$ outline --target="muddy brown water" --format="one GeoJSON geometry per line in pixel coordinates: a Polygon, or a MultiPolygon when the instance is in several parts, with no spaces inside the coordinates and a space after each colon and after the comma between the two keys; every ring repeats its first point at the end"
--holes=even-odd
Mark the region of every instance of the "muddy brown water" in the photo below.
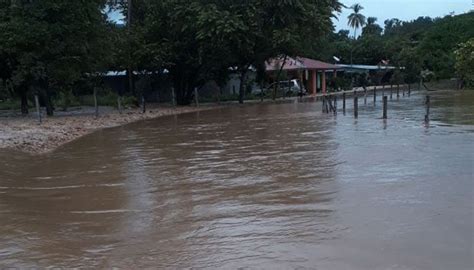
{"type": "Polygon", "coordinates": [[[0,268],[7,267],[149,268],[272,269],[473,269],[473,242],[474,92],[432,92],[432,120],[429,126],[424,125],[423,93],[389,101],[389,118],[385,123],[381,118],[380,96],[375,107],[369,95],[367,106],[360,97],[359,118],[354,120],[350,106],[345,117],[340,110],[337,116],[321,114],[321,103],[305,103],[235,107],[145,121],[94,133],[64,146],[49,155],[37,157],[0,150],[0,268]]]}

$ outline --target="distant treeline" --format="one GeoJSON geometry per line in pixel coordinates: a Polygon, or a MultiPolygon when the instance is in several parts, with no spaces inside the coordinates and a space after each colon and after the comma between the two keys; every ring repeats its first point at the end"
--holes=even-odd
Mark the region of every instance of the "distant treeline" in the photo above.
{"type": "Polygon", "coordinates": [[[474,12],[454,16],[449,15],[443,18],[420,17],[412,21],[403,21],[396,19],[385,20],[383,27],[377,23],[377,18],[368,17],[360,35],[355,41],[349,30],[342,30],[336,33],[332,33],[320,40],[320,44],[316,47],[321,50],[315,50],[312,56],[328,61],[333,61],[333,56],[337,56],[344,63],[350,63],[352,51],[353,64],[366,64],[377,65],[383,60],[387,60],[390,65],[405,67],[404,79],[409,82],[414,82],[419,79],[420,74],[423,70],[430,74],[435,79],[449,79],[457,76],[461,77],[468,82],[472,83],[474,73],[472,69],[474,65],[472,53],[474,49],[474,12]]]}

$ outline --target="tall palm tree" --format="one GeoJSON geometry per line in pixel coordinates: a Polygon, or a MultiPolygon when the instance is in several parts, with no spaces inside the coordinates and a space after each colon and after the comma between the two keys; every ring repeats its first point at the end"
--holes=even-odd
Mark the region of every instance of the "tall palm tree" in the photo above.
{"type": "MultiPolygon", "coordinates": [[[[348,25],[353,28],[354,28],[354,41],[356,38],[356,33],[357,29],[363,27],[366,23],[366,17],[362,14],[359,12],[364,9],[363,8],[359,3],[352,5],[350,9],[354,10],[353,11],[348,17],[348,25]]],[[[352,51],[354,50],[351,50],[351,66],[352,64],[352,51]]]]}
{"type": "Polygon", "coordinates": [[[349,8],[353,10],[353,12],[348,16],[349,22],[348,20],[348,25],[353,28],[354,28],[354,39],[356,36],[356,32],[358,28],[360,28],[366,24],[366,17],[362,14],[359,12],[364,9],[360,4],[355,4],[349,8]]]}

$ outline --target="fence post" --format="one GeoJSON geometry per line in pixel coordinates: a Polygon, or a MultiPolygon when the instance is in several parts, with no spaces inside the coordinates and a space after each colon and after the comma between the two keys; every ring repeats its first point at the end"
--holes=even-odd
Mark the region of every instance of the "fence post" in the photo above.
{"type": "Polygon", "coordinates": [[[365,87],[364,92],[364,105],[368,104],[367,103],[367,90],[365,87]]]}
{"type": "Polygon", "coordinates": [[[375,85],[373,96],[374,102],[374,106],[376,106],[376,94],[377,88],[375,85]]]}
{"type": "Polygon", "coordinates": [[[426,102],[425,100],[426,107],[425,122],[428,123],[430,119],[429,117],[430,111],[430,97],[428,94],[426,97],[426,102]]]}
{"type": "Polygon", "coordinates": [[[347,113],[346,112],[346,93],[344,93],[342,94],[343,98],[343,114],[347,113]]]}
{"type": "Polygon", "coordinates": [[[325,112],[326,100],[325,96],[322,96],[322,112],[324,113],[325,112]]]}
{"type": "Polygon", "coordinates": [[[387,119],[387,110],[388,98],[389,97],[385,96],[383,98],[383,119],[387,119]]]}
{"type": "Polygon", "coordinates": [[[325,96],[326,100],[326,108],[325,106],[326,110],[327,115],[328,114],[330,110],[331,105],[332,107],[331,103],[331,99],[327,96],[325,96]]]}
{"type": "Polygon", "coordinates": [[[99,114],[98,102],[97,97],[97,87],[94,87],[93,94],[94,101],[95,113],[95,117],[98,118],[99,114]]]}
{"type": "Polygon", "coordinates": [[[337,97],[338,96],[334,95],[334,113],[336,116],[337,112],[337,97]]]}
{"type": "Polygon", "coordinates": [[[196,86],[194,89],[195,103],[196,107],[199,107],[199,100],[198,93],[198,89],[196,86]]]}
{"type": "Polygon", "coordinates": [[[123,98],[119,95],[117,98],[117,102],[119,113],[120,114],[122,114],[122,107],[121,98],[123,98]]]}
{"type": "Polygon", "coordinates": [[[354,95],[354,117],[357,118],[358,118],[358,99],[357,95],[354,95]]]}
{"type": "Polygon", "coordinates": [[[146,113],[146,107],[145,98],[143,94],[141,97],[142,108],[142,112],[143,114],[146,113]]]}
{"type": "Polygon", "coordinates": [[[172,103],[173,107],[176,107],[176,96],[174,87],[171,88],[172,99],[172,103]]]}
{"type": "Polygon", "coordinates": [[[41,111],[40,109],[39,98],[37,94],[35,94],[34,99],[35,97],[35,102],[37,113],[38,121],[40,125],[42,122],[41,111]]]}

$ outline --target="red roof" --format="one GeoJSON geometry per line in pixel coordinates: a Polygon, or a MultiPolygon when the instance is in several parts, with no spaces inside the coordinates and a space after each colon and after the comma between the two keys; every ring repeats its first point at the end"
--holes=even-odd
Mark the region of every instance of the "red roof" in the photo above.
{"type": "Polygon", "coordinates": [[[307,69],[313,69],[326,70],[330,70],[339,69],[339,67],[332,64],[331,64],[317,60],[311,59],[310,58],[298,57],[297,59],[301,61],[306,68],[307,69]]]}
{"type": "MultiPolygon", "coordinates": [[[[294,70],[305,69],[305,68],[302,62],[293,58],[289,57],[287,57],[287,58],[284,65],[283,70],[294,70]]],[[[267,71],[271,71],[280,70],[281,66],[283,63],[284,59],[282,58],[276,58],[266,61],[266,69],[267,71]]]]}
{"type": "MultiPolygon", "coordinates": [[[[340,67],[321,61],[308,58],[300,57],[293,58],[287,57],[283,70],[329,70],[340,69],[340,67]]],[[[283,62],[283,58],[277,58],[275,59],[271,59],[266,62],[266,71],[272,71],[279,70],[283,62]]]]}

